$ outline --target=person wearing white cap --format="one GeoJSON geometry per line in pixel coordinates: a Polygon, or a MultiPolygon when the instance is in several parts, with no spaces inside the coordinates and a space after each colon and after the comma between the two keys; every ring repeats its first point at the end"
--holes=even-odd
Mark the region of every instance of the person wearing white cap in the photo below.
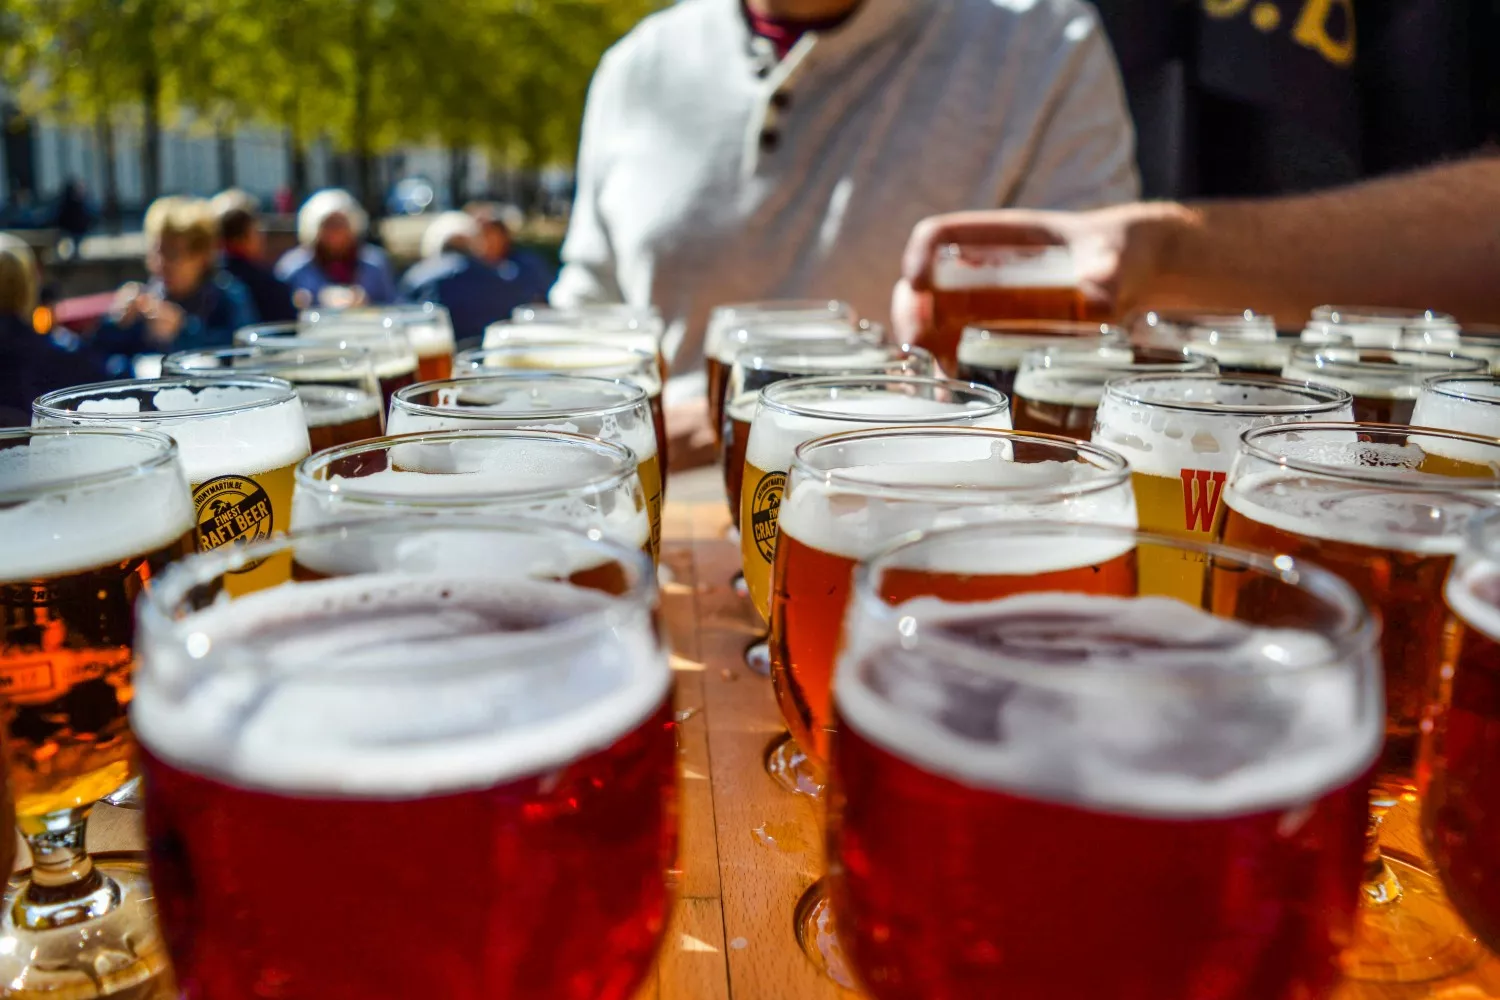
{"type": "Polygon", "coordinates": [[[315,193],[304,203],[298,214],[299,245],[282,256],[275,268],[275,275],[292,287],[295,299],[301,309],[319,305],[385,304],[394,300],[395,290],[387,259],[383,251],[363,241],[368,225],[368,217],[355,198],[343,189],[329,188],[315,193]]]}

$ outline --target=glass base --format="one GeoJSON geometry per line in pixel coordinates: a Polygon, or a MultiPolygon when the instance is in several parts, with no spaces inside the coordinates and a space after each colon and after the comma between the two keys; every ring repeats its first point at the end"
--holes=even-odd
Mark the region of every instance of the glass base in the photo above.
{"type": "Polygon", "coordinates": [[[764,677],[769,677],[771,672],[769,648],[767,641],[763,638],[753,642],[745,648],[743,658],[745,665],[751,672],[764,677]]]}
{"type": "Polygon", "coordinates": [[[846,989],[855,989],[855,984],[844,957],[837,935],[825,878],[820,878],[809,887],[798,900],[794,913],[794,930],[799,944],[808,958],[824,976],[846,989]]]}
{"type": "Polygon", "coordinates": [[[811,760],[802,750],[790,733],[782,733],[768,746],[764,759],[765,772],[785,791],[818,800],[823,797],[824,787],[817,769],[811,760]]]}
{"type": "Polygon", "coordinates": [[[121,1000],[174,1000],[177,996],[164,943],[159,934],[153,896],[144,855],[132,852],[107,852],[91,856],[96,870],[108,880],[107,891],[119,901],[101,916],[47,929],[33,929],[16,924],[16,899],[29,883],[30,870],[15,873],[9,881],[0,928],[0,994],[7,998],[46,998],[50,1000],[90,1000],[107,996],[121,1000]]]}
{"type": "Polygon", "coordinates": [[[1476,940],[1449,903],[1438,879],[1415,865],[1388,854],[1384,858],[1393,879],[1384,879],[1380,894],[1366,893],[1358,912],[1354,946],[1344,955],[1344,971],[1349,978],[1371,982],[1406,983],[1423,982],[1448,977],[1474,964],[1483,953],[1476,940]],[[1382,897],[1390,899],[1384,903],[1376,900],[1382,897]]]}

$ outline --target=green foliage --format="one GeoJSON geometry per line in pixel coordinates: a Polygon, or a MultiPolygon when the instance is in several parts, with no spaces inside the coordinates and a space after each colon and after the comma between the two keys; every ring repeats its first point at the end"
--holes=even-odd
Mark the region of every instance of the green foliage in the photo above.
{"type": "Polygon", "coordinates": [[[217,128],[251,122],[281,126],[302,146],[322,136],[344,151],[375,152],[403,143],[437,142],[450,147],[480,147],[524,167],[572,161],[589,77],[604,49],[664,0],[0,0],[0,70],[26,108],[92,124],[102,115],[155,113],[170,122],[177,108],[193,109],[198,120],[217,128]]]}

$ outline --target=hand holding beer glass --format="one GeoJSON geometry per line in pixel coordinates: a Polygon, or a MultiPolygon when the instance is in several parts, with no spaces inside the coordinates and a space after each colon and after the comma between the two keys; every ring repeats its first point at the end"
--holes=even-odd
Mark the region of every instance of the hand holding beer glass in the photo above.
{"type": "MultiPolygon", "coordinates": [[[[11,880],[0,922],[0,979],[9,995],[92,997],[169,982],[167,959],[156,925],[152,890],[143,861],[121,858],[96,864],[85,849],[85,827],[93,805],[134,781],[135,743],[125,714],[135,692],[134,602],[171,562],[191,553],[198,544],[194,506],[176,444],[162,433],[116,429],[48,428],[0,430],[0,599],[4,606],[0,648],[10,786],[20,830],[32,850],[32,871],[11,880]]],[[[12,836],[0,860],[11,862],[12,836]]]]}
{"type": "Polygon", "coordinates": [[[146,820],[162,928],[185,995],[227,1000],[272,995],[288,1000],[438,996],[448,1000],[630,1000],[650,967],[670,913],[667,873],[676,854],[676,751],[668,654],[658,630],[655,572],[644,554],[552,523],[437,514],[329,526],[184,561],[162,578],[140,610],[141,663],[132,714],[150,790],[146,820]],[[325,577],[223,601],[223,584],[236,562],[273,555],[322,568],[325,577]],[[586,577],[618,581],[618,593],[572,582],[586,577]]]}
{"type": "MultiPolygon", "coordinates": [[[[1364,599],[1380,623],[1386,698],[1385,739],[1371,796],[1366,880],[1357,943],[1346,966],[1353,977],[1381,981],[1421,981],[1450,974],[1474,959],[1473,940],[1449,906],[1425,859],[1379,850],[1380,819],[1400,801],[1416,798],[1418,745],[1425,714],[1442,673],[1451,668],[1451,617],[1440,596],[1469,520],[1500,499],[1500,440],[1457,432],[1377,424],[1303,423],[1256,428],[1245,433],[1225,488],[1222,539],[1227,544],[1277,552],[1327,568],[1345,579],[1364,599]]],[[[1217,597],[1271,610],[1294,611],[1248,583],[1217,597]]]]}
{"type": "Polygon", "coordinates": [[[1297,561],[1108,526],[1019,521],[965,526],[914,535],[868,560],[857,572],[834,683],[835,734],[827,837],[834,911],[854,973],[875,1000],[1150,998],[1157,1000],[1297,1000],[1328,995],[1356,911],[1368,775],[1382,740],[1377,629],[1355,592],[1332,574],[1297,561]],[[1251,580],[1270,600],[1210,610],[1136,588],[1137,555],[1158,546],[1197,551],[1216,580],[1251,580]]]}

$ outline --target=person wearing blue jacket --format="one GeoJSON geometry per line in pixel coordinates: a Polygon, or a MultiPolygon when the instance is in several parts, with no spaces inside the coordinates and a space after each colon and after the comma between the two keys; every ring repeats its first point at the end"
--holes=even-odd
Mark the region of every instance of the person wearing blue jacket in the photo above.
{"type": "Polygon", "coordinates": [[[284,254],[274,268],[275,276],[292,287],[294,300],[299,308],[391,303],[395,300],[396,288],[385,252],[363,241],[368,225],[367,215],[353,196],[341,189],[325,189],[310,196],[298,213],[298,246],[284,254]]]}
{"type": "Polygon", "coordinates": [[[423,259],[412,266],[402,278],[399,298],[404,302],[431,302],[445,306],[451,315],[456,341],[467,346],[477,346],[488,324],[509,318],[516,307],[537,301],[525,286],[504,277],[500,272],[478,256],[482,236],[480,223],[471,215],[457,210],[438,215],[424,233],[422,244],[423,259]]]}
{"type": "Polygon", "coordinates": [[[119,289],[113,308],[94,335],[94,351],[107,356],[111,374],[129,376],[131,360],[137,355],[231,345],[234,331],[259,320],[250,292],[240,281],[216,266],[216,222],[205,200],[173,196],[157,199],[147,211],[144,226],[147,243],[147,267],[152,277],[143,285],[132,281],[119,289]]]}
{"type": "Polygon", "coordinates": [[[38,271],[35,257],[27,244],[15,237],[0,232],[0,427],[30,425],[30,403],[37,397],[51,391],[106,378],[101,363],[83,345],[75,333],[59,328],[42,335],[32,322],[38,299],[38,271]]]}

